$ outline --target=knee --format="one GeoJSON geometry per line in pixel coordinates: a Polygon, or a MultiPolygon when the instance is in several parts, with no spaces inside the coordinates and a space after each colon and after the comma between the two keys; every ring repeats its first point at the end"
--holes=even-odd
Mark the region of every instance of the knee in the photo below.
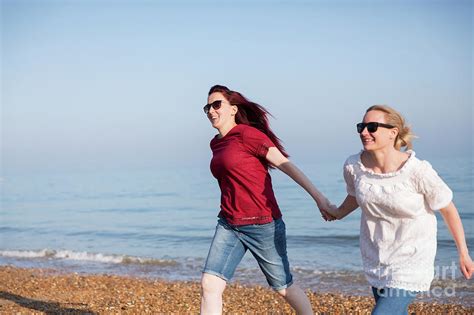
{"type": "Polygon", "coordinates": [[[218,294],[222,294],[225,288],[226,283],[224,280],[212,275],[207,274],[203,274],[202,278],[201,279],[201,292],[203,295],[207,295],[211,294],[214,295],[218,294]]]}
{"type": "Polygon", "coordinates": [[[204,292],[208,292],[213,290],[212,282],[210,278],[205,275],[203,275],[201,279],[201,290],[204,294],[204,292]]]}

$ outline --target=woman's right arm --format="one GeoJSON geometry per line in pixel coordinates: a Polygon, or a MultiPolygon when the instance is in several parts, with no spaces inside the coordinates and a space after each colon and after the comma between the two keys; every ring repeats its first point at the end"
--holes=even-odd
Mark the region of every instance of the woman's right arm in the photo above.
{"type": "Polygon", "coordinates": [[[331,216],[339,220],[345,217],[359,207],[359,206],[355,197],[351,195],[348,194],[342,204],[338,207],[334,207],[332,208],[328,211],[324,211],[331,215],[327,217],[329,222],[330,221],[335,220],[331,218],[331,216]]]}

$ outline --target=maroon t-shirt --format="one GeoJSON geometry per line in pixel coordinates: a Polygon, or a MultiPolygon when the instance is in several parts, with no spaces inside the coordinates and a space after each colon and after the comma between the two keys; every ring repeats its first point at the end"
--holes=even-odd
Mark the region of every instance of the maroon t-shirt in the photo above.
{"type": "Polygon", "coordinates": [[[268,164],[265,158],[269,148],[276,145],[262,132],[255,128],[244,124],[239,124],[234,127],[223,137],[219,139],[217,136],[211,140],[210,144],[213,155],[210,166],[212,174],[218,181],[221,191],[221,203],[219,217],[225,218],[227,222],[233,225],[266,224],[275,219],[279,219],[282,215],[274,195],[271,179],[268,169],[268,164]]]}

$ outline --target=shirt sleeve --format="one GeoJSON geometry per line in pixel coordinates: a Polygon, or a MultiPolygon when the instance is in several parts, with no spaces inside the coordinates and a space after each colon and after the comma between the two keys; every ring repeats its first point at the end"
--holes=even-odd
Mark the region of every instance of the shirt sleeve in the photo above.
{"type": "Polygon", "coordinates": [[[451,190],[432,167],[430,163],[426,161],[422,161],[422,164],[417,173],[417,177],[418,189],[424,196],[425,200],[428,204],[432,210],[438,210],[443,208],[449,205],[452,200],[453,194],[451,190]]]}
{"type": "Polygon", "coordinates": [[[242,136],[244,146],[251,154],[256,156],[260,158],[265,158],[267,154],[270,147],[276,147],[274,143],[270,139],[268,136],[259,130],[253,127],[249,127],[244,129],[242,136]]]}
{"type": "Polygon", "coordinates": [[[351,165],[346,161],[343,168],[343,173],[344,179],[346,183],[346,190],[349,195],[354,196],[355,196],[355,187],[354,182],[353,169],[351,165]]]}

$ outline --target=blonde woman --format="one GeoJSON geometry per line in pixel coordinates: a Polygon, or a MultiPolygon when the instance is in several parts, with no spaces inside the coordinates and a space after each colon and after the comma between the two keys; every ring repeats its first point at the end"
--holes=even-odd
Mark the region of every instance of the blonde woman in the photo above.
{"type": "Polygon", "coordinates": [[[418,292],[428,291],[434,276],[434,263],[437,245],[437,221],[434,211],[439,210],[453,237],[459,253],[460,270],[467,279],[471,278],[474,266],[467,247],[462,223],[457,210],[452,201],[453,193],[428,162],[417,158],[411,144],[413,136],[403,117],[395,110],[387,106],[376,105],[367,109],[362,122],[356,125],[364,149],[359,153],[351,156],[345,161],[344,172],[348,195],[339,207],[334,207],[328,212],[330,219],[342,219],[360,206],[362,210],[360,229],[360,246],[365,274],[371,286],[376,303],[372,314],[407,314],[408,305],[412,302],[418,292]],[[401,148],[409,149],[401,152],[401,148]]]}

